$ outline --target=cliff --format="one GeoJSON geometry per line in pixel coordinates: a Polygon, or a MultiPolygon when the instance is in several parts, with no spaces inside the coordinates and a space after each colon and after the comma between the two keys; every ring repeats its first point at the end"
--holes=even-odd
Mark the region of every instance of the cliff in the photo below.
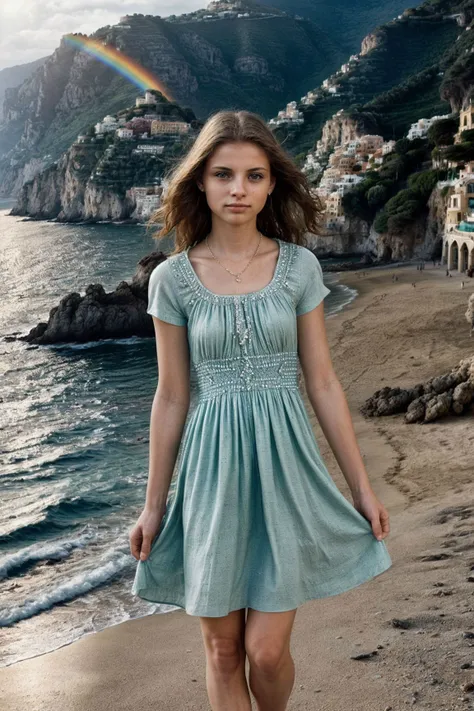
{"type": "MultiPolygon", "coordinates": [[[[11,214],[31,217],[37,219],[56,219],[61,222],[94,221],[108,220],[115,221],[130,219],[137,222],[146,221],[147,216],[135,212],[137,206],[134,198],[127,186],[113,188],[106,183],[101,185],[95,178],[95,171],[103,156],[99,146],[92,144],[74,144],[57,162],[23,185],[11,214]]],[[[113,175],[108,177],[113,183],[113,175]]]]}
{"type": "Polygon", "coordinates": [[[378,234],[371,225],[367,246],[370,247],[372,255],[377,259],[406,260],[415,258],[428,259],[440,259],[442,252],[442,244],[448,196],[443,194],[442,189],[436,187],[432,192],[428,200],[426,213],[422,215],[400,233],[388,232],[384,234],[378,234]]]}
{"type": "MultiPolygon", "coordinates": [[[[328,67],[335,67],[343,57],[339,46],[308,20],[296,20],[283,14],[268,14],[268,16],[204,21],[198,17],[173,22],[149,15],[131,15],[125,23],[100,29],[90,37],[115,47],[138,62],[162,81],[178,104],[190,108],[202,119],[224,106],[236,106],[259,112],[262,116],[271,116],[296,92],[301,93],[310,85],[322,80],[328,67]],[[287,61],[298,51],[298,62],[287,61]]],[[[67,150],[77,136],[105,116],[133,103],[140,90],[111,69],[87,54],[77,50],[62,40],[60,46],[21,86],[7,91],[0,130],[0,195],[11,194],[25,179],[22,169],[34,159],[51,163],[67,150]]]]}
{"type": "Polygon", "coordinates": [[[435,187],[428,200],[426,212],[401,232],[378,233],[370,223],[358,218],[347,218],[344,224],[335,229],[322,231],[319,235],[308,235],[309,246],[320,256],[333,256],[352,254],[360,254],[376,261],[402,261],[417,258],[428,259],[441,258],[448,194],[441,188],[435,187]]]}
{"type": "Polygon", "coordinates": [[[317,145],[319,149],[325,152],[330,152],[337,146],[354,140],[369,133],[378,133],[378,126],[377,119],[373,114],[365,113],[355,110],[350,111],[346,110],[341,110],[325,122],[322,129],[321,137],[317,145]]]}
{"type": "Polygon", "coordinates": [[[364,56],[381,45],[385,38],[383,31],[378,32],[370,33],[362,40],[360,54],[362,56],[364,56]]]}

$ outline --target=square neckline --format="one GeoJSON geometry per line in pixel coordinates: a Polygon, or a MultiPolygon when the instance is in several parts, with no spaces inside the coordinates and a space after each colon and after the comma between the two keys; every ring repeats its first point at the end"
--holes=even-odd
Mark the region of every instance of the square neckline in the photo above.
{"type": "Polygon", "coordinates": [[[269,283],[260,289],[249,292],[238,294],[219,294],[207,288],[198,277],[189,257],[188,252],[192,245],[188,245],[182,253],[184,256],[186,264],[195,283],[204,293],[209,295],[214,299],[228,299],[243,298],[261,295],[272,289],[278,277],[283,260],[283,241],[276,237],[269,237],[274,241],[278,243],[279,247],[279,252],[273,275],[269,283]]]}

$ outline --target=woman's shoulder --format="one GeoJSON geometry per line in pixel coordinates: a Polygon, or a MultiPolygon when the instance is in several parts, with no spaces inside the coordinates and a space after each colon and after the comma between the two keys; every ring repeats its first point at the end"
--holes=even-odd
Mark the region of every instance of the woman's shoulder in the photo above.
{"type": "Polygon", "coordinates": [[[187,322],[186,305],[182,297],[179,275],[176,271],[176,266],[181,253],[169,256],[158,263],[150,273],[148,288],[148,313],[177,325],[183,325],[187,322]]]}

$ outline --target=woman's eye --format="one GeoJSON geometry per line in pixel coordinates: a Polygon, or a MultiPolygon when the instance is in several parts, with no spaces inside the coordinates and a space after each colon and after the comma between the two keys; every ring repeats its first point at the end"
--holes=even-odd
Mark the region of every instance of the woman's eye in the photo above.
{"type": "MultiPolygon", "coordinates": [[[[215,177],[228,177],[229,173],[226,171],[219,171],[215,173],[215,177]]],[[[258,173],[253,173],[249,176],[252,177],[252,176],[262,180],[264,176],[258,173]]]]}

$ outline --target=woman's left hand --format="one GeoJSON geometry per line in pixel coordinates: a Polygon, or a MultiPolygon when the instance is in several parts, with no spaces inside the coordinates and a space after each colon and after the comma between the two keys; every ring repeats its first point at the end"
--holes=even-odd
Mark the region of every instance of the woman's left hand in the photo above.
{"type": "Polygon", "coordinates": [[[354,506],[371,524],[374,535],[378,540],[382,540],[389,534],[390,530],[389,516],[388,512],[382,503],[377,498],[372,489],[360,491],[353,494],[353,500],[354,506]]]}

